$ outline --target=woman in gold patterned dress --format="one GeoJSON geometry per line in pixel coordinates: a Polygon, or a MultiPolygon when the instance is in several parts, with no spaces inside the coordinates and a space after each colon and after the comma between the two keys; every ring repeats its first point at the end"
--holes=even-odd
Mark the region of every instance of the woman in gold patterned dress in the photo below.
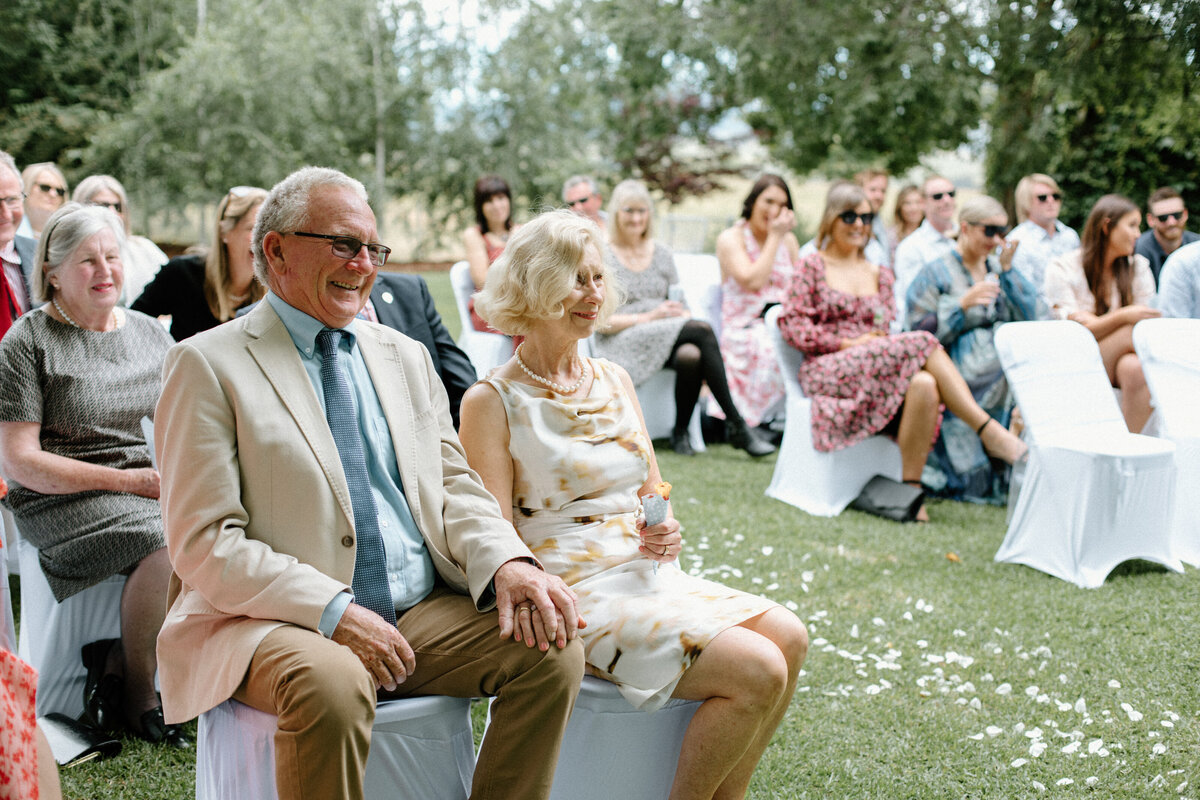
{"type": "MultiPolygon", "coordinates": [[[[653,711],[672,697],[702,701],[686,733],[670,798],[743,797],[757,763],[788,707],[807,648],[807,632],[797,616],[768,600],[685,574],[675,563],[681,548],[679,525],[670,514],[659,524],[646,526],[639,498],[652,493],[661,479],[630,378],[624,370],[607,360],[580,358],[576,347],[620,304],[602,258],[598,233],[593,225],[567,211],[546,212],[514,234],[502,258],[493,266],[478,302],[482,313],[503,332],[526,337],[512,358],[469,391],[463,400],[461,438],[469,460],[545,569],[562,577],[577,594],[589,672],[614,682],[633,706],[653,711]]],[[[536,609],[520,609],[518,637],[547,640],[536,609]]]]}

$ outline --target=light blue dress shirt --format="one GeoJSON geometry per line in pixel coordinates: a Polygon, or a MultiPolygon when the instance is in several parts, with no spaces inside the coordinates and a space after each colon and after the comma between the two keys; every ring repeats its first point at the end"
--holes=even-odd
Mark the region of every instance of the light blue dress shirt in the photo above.
{"type": "MultiPolygon", "coordinates": [[[[405,496],[389,427],[356,339],[357,319],[341,330],[350,335],[341,337],[339,346],[343,355],[340,361],[347,374],[358,427],[361,434],[369,478],[379,515],[378,521],[385,548],[389,588],[398,614],[426,597],[433,588],[436,572],[425,542],[415,522],[405,496]]],[[[324,412],[324,391],[320,374],[322,359],[316,343],[316,336],[327,327],[320,321],[294,308],[269,291],[265,298],[283,321],[296,347],[324,412]]],[[[330,636],[353,598],[349,592],[343,592],[333,599],[323,613],[319,625],[320,633],[330,636]]]]}
{"type": "Polygon", "coordinates": [[[1045,229],[1030,220],[1026,220],[1014,228],[1006,238],[1020,243],[1013,257],[1012,266],[1025,276],[1041,294],[1046,266],[1054,259],[1081,247],[1079,235],[1060,221],[1055,222],[1055,233],[1052,237],[1045,229]]]}

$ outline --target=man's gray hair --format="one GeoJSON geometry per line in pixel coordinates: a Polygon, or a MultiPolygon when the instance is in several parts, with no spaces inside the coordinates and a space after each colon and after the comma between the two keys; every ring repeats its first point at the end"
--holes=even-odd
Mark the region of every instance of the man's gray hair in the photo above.
{"type": "Polygon", "coordinates": [[[15,159],[6,151],[0,150],[0,167],[6,167],[11,170],[15,178],[19,181],[21,181],[21,173],[17,166],[15,159]]]}
{"type": "Polygon", "coordinates": [[[293,232],[306,227],[309,222],[309,199],[316,189],[329,186],[346,188],[355,193],[363,202],[367,202],[367,191],[361,182],[335,169],[311,166],[306,166],[292,173],[274,186],[261,206],[252,234],[252,247],[256,277],[265,286],[269,286],[269,271],[263,245],[264,237],[270,232],[293,232]]]}
{"type": "Polygon", "coordinates": [[[566,196],[568,192],[577,186],[586,183],[591,194],[599,194],[599,188],[597,183],[593,178],[583,175],[574,175],[566,180],[563,185],[562,192],[562,199],[566,203],[566,196]]]}
{"type": "Polygon", "coordinates": [[[38,241],[32,278],[32,289],[34,302],[46,302],[53,298],[54,290],[48,281],[75,251],[90,238],[106,229],[113,230],[118,247],[123,247],[125,240],[124,223],[110,208],[69,202],[49,217],[38,241]]]}

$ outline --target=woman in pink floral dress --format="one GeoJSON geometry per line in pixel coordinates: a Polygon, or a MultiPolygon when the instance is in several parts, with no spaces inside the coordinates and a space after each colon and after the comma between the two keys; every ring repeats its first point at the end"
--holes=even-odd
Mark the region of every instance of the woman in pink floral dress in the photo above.
{"type": "MultiPolygon", "coordinates": [[[[750,426],[758,426],[784,395],[783,383],[763,321],[764,309],[781,302],[798,257],[799,243],[792,232],[795,222],[790,191],[781,177],[765,173],[756,181],[744,202],[741,220],[718,236],[716,250],[722,277],[722,298],[720,346],[734,403],[750,426]]],[[[709,414],[721,417],[720,410],[710,403],[709,414]]]]}
{"type": "MultiPolygon", "coordinates": [[[[1025,445],[978,406],[952,361],[932,334],[919,331],[888,335],[895,310],[890,269],[869,263],[863,256],[874,214],[860,187],[847,183],[831,190],[816,239],[820,250],[802,260],[784,299],[779,325],[785,339],[807,356],[798,374],[802,389],[812,401],[812,436],[815,449],[826,452],[842,449],[883,431],[895,436],[901,452],[903,480],[917,486],[938,430],[942,403],[977,431],[988,454],[1010,464],[1024,454],[1025,445]]],[[[917,519],[929,519],[922,508],[917,519]]]]}

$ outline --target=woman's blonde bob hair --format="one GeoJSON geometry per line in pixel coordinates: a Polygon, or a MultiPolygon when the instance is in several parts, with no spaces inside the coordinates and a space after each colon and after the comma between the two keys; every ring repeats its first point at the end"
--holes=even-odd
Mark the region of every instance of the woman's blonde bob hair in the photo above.
{"type": "Polygon", "coordinates": [[[651,239],[654,219],[654,206],[648,189],[644,183],[635,179],[627,179],[618,184],[613,190],[608,209],[609,219],[608,227],[610,240],[620,244],[625,237],[619,229],[619,215],[622,209],[632,202],[639,202],[645,205],[647,212],[647,222],[646,227],[640,238],[644,241],[651,239]]]}
{"type": "Polygon", "coordinates": [[[547,211],[515,230],[500,258],[489,268],[484,288],[476,297],[476,311],[493,327],[509,335],[525,335],[534,330],[540,321],[561,319],[565,312],[563,304],[575,284],[580,263],[590,248],[597,255],[604,296],[598,311],[597,327],[602,327],[621,302],[620,292],[604,259],[601,235],[596,224],[566,209],[547,211]]]}
{"type": "Polygon", "coordinates": [[[990,196],[984,195],[976,195],[964,201],[958,213],[960,224],[969,223],[982,223],[989,218],[998,217],[1003,217],[1007,225],[1008,215],[1002,204],[990,196]]]}

